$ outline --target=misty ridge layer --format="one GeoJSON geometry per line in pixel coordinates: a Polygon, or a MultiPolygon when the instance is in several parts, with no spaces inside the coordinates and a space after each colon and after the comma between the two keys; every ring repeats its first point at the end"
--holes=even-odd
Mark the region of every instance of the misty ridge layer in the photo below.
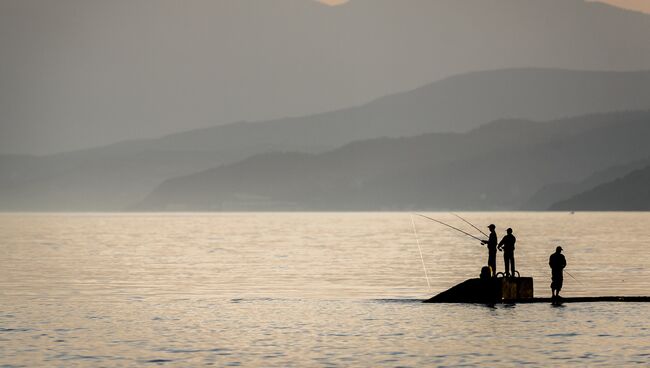
{"type": "Polygon", "coordinates": [[[599,112],[640,110],[650,108],[650,71],[620,72],[586,71],[524,68],[469,73],[444,79],[413,90],[383,97],[361,106],[312,115],[258,122],[243,122],[173,134],[151,142],[160,150],[219,150],[243,156],[273,150],[295,150],[309,152],[322,152],[356,140],[384,137],[402,137],[434,132],[465,132],[493,120],[507,118],[521,118],[535,120],[548,120],[599,112]]]}
{"type": "Polygon", "coordinates": [[[650,159],[650,145],[646,144],[650,133],[650,111],[590,115],[541,123],[522,120],[498,120],[466,133],[437,133],[408,138],[385,138],[353,143],[323,154],[289,153],[272,153],[255,156],[240,162],[165,182],[134,209],[141,210],[236,210],[240,209],[263,210],[392,210],[421,209],[434,210],[457,209],[492,210],[518,208],[541,188],[550,183],[580,181],[598,171],[624,163],[650,159]]]}
{"type": "MultiPolygon", "coordinates": [[[[520,208],[522,210],[550,210],[557,202],[561,202],[575,196],[593,189],[598,186],[618,179],[636,170],[644,168],[650,164],[650,158],[640,160],[613,166],[600,170],[581,180],[572,182],[563,182],[551,183],[544,186],[527,200],[523,204],[520,208]]],[[[601,210],[607,210],[604,206],[601,210]]]]}
{"type": "Polygon", "coordinates": [[[579,210],[584,211],[650,211],[650,161],[644,168],[634,171],[622,177],[606,183],[601,184],[587,191],[575,195],[567,199],[554,204],[549,209],[559,211],[566,210],[575,211],[579,210]]]}
{"type": "MultiPolygon", "coordinates": [[[[76,150],[139,137],[158,137],[173,132],[240,121],[266,121],[285,116],[303,116],[363,104],[375,98],[411,89],[428,82],[472,71],[527,67],[584,70],[606,70],[625,71],[650,69],[650,16],[597,3],[574,0],[354,0],[343,6],[329,7],[310,0],[245,1],[239,0],[137,0],[88,1],[84,0],[4,0],[0,2],[0,82],[0,152],[35,154],[76,150]]],[[[499,115],[469,116],[466,124],[453,121],[443,114],[437,121],[441,128],[463,131],[494,119],[508,117],[554,119],[558,116],[530,116],[507,111],[499,115]]],[[[377,130],[375,134],[392,136],[426,133],[421,124],[406,124],[404,131],[377,130]]],[[[464,90],[451,103],[469,99],[464,90]]],[[[565,117],[588,111],[565,111],[565,117]]],[[[358,133],[349,140],[370,138],[358,133]]],[[[422,110],[412,109],[415,118],[422,110]]]]}
{"type": "MultiPolygon", "coordinates": [[[[42,157],[13,155],[0,156],[0,210],[64,210],[73,211],[122,210],[140,201],[163,181],[242,160],[253,155],[275,151],[317,153],[329,151],[354,141],[383,137],[400,137],[437,132],[464,132],[490,121],[507,117],[540,120],[547,120],[599,112],[650,109],[650,72],[600,72],[534,69],[513,69],[470,73],[445,79],[414,90],[381,98],[365,105],[316,115],[253,123],[239,123],[173,134],[159,139],[127,141],[103,147],[42,157]]],[[[490,142],[476,142],[478,146],[491,147],[490,142]]],[[[449,159],[458,160],[463,154],[456,153],[449,159]]],[[[320,185],[329,185],[326,177],[320,185]]]]}

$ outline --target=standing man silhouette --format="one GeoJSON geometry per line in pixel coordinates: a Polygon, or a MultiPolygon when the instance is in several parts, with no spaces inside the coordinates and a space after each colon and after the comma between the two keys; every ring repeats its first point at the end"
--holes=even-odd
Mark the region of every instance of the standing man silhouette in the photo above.
{"type": "Polygon", "coordinates": [[[491,275],[495,277],[496,271],[496,264],[497,242],[497,235],[495,231],[495,225],[491,223],[488,227],[489,231],[490,229],[489,239],[481,241],[481,244],[487,245],[488,251],[488,265],[491,269],[491,275]]]}
{"type": "Polygon", "coordinates": [[[506,277],[515,276],[515,263],[514,254],[516,239],[512,234],[513,230],[509,227],[506,231],[507,233],[498,244],[498,249],[504,252],[504,256],[505,272],[506,277]]]}
{"type": "Polygon", "coordinates": [[[559,297],[559,293],[562,287],[563,283],[563,270],[566,266],[566,261],[565,256],[561,254],[562,250],[563,250],[561,246],[558,246],[555,253],[550,256],[549,261],[549,265],[552,271],[552,281],[551,285],[552,293],[552,297],[555,298],[559,297]]]}

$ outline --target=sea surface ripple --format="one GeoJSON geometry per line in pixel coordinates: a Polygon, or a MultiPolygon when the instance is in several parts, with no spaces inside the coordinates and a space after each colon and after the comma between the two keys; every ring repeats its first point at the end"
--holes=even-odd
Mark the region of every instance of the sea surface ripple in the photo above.
{"type": "MultiPolygon", "coordinates": [[[[409,213],[243,213],[117,214],[0,214],[0,367],[222,366],[309,367],[532,366],[646,366],[650,360],[650,303],[583,303],[556,307],[545,304],[496,305],[424,305],[420,301],[477,274],[488,253],[478,242],[423,218],[413,218],[423,255],[421,259],[409,213]],[[427,269],[430,288],[425,277],[422,260],[427,269]]],[[[516,258],[518,271],[535,279],[535,296],[550,296],[548,258],[558,244],[563,246],[572,278],[565,277],[564,296],[650,295],[650,213],[493,213],[460,213],[463,217],[482,227],[494,222],[501,237],[506,227],[512,227],[517,238],[516,258]]],[[[473,233],[477,232],[449,213],[427,214],[473,233]]],[[[496,266],[504,267],[500,256],[496,266]]]]}

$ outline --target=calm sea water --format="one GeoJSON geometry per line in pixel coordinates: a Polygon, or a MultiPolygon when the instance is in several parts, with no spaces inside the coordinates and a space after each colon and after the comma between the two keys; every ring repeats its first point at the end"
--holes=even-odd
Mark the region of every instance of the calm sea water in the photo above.
{"type": "MultiPolygon", "coordinates": [[[[560,308],[545,304],[486,307],[482,305],[425,305],[418,302],[477,274],[488,256],[485,248],[469,238],[421,218],[414,219],[428,277],[428,286],[409,213],[249,214],[0,214],[0,366],[199,366],[388,366],[570,366],[648,365],[650,361],[650,303],[618,303],[568,304],[560,308]]],[[[512,227],[518,239],[516,257],[520,274],[535,277],[535,296],[549,296],[550,273],[546,262],[557,244],[563,246],[572,278],[565,277],[564,296],[650,295],[650,213],[466,213],[460,215],[482,227],[495,222],[500,237],[505,227],[512,227]]],[[[471,227],[449,214],[434,213],[430,215],[474,233],[471,227]]]]}

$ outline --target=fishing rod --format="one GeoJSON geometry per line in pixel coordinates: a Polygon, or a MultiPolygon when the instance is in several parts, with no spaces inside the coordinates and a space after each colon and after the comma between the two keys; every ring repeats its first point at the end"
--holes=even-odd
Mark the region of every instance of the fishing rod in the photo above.
{"type": "Polygon", "coordinates": [[[567,271],[563,269],[562,271],[572,278],[574,280],[579,283],[579,284],[584,285],[583,283],[576,278],[570,273],[567,271]]]}
{"type": "Polygon", "coordinates": [[[415,214],[419,216],[430,220],[455,230],[461,233],[474,239],[482,242],[485,239],[481,239],[477,237],[458,228],[435,219],[421,214],[415,214]]]}
{"type": "Polygon", "coordinates": [[[454,213],[450,213],[453,215],[457,217],[463,221],[471,226],[485,236],[489,238],[489,236],[473,224],[459,215],[454,213]]]}
{"type": "Polygon", "coordinates": [[[578,280],[570,273],[568,271],[564,270],[564,272],[568,274],[569,276],[582,285],[582,283],[578,280]]]}

